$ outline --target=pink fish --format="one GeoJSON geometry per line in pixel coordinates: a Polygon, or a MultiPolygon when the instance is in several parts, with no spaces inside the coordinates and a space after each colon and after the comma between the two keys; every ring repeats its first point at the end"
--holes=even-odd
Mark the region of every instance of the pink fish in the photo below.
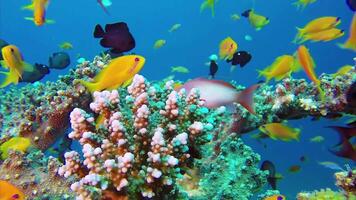
{"type": "Polygon", "coordinates": [[[234,86],[226,82],[219,80],[213,80],[202,78],[196,78],[185,83],[181,88],[183,88],[189,93],[193,88],[197,88],[200,92],[200,96],[205,102],[205,106],[209,108],[217,108],[217,107],[229,105],[235,102],[240,104],[250,112],[250,113],[255,114],[253,98],[253,94],[255,90],[259,87],[259,84],[255,84],[244,90],[239,93],[234,86]]]}

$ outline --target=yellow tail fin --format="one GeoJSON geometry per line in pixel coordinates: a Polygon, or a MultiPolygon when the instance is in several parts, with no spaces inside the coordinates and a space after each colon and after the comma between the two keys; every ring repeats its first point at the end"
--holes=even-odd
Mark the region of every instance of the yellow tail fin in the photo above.
{"type": "Polygon", "coordinates": [[[0,88],[3,88],[12,83],[17,84],[19,79],[19,78],[16,73],[15,73],[12,71],[8,72],[4,72],[0,71],[0,74],[2,74],[6,76],[4,80],[3,81],[2,83],[1,81],[0,88]]]}
{"type": "Polygon", "coordinates": [[[31,4],[23,6],[23,7],[20,8],[23,10],[34,10],[34,5],[32,2],[31,4]]]}

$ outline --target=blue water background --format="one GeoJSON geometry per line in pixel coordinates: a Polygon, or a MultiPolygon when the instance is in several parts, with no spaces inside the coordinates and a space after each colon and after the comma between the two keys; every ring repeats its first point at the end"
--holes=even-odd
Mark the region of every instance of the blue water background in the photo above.
{"type": "MultiPolygon", "coordinates": [[[[200,14],[199,8],[202,1],[194,0],[164,0],[142,1],[125,0],[119,1],[113,0],[113,5],[109,8],[110,16],[106,15],[94,0],[67,0],[51,1],[47,13],[47,18],[55,20],[56,24],[37,27],[31,22],[24,20],[24,17],[31,16],[32,12],[20,10],[20,7],[31,2],[24,0],[0,0],[0,38],[18,46],[21,50],[26,61],[30,63],[38,62],[44,64],[48,63],[48,56],[54,52],[60,51],[58,45],[66,40],[73,44],[74,49],[67,51],[71,54],[73,68],[77,54],[90,60],[103,49],[99,44],[99,40],[93,38],[92,33],[95,25],[123,21],[127,23],[136,40],[137,46],[132,52],[145,56],[147,61],[145,66],[141,73],[150,80],[158,80],[170,75],[170,67],[179,65],[188,67],[192,73],[186,74],[176,74],[176,78],[182,80],[208,75],[208,67],[203,64],[208,61],[208,56],[213,53],[217,53],[219,42],[227,36],[231,36],[239,44],[239,50],[249,51],[253,56],[252,60],[245,68],[229,73],[229,64],[219,61],[220,68],[216,78],[227,80],[234,80],[238,83],[248,86],[258,81],[256,69],[262,69],[272,63],[276,57],[285,54],[291,54],[296,50],[297,46],[291,42],[296,34],[295,26],[302,26],[312,19],[322,16],[338,16],[342,18],[341,28],[347,31],[353,14],[348,8],[343,0],[320,0],[309,6],[303,11],[298,11],[293,5],[291,0],[256,0],[254,5],[253,0],[220,0],[216,6],[216,15],[213,19],[209,9],[200,14]],[[234,13],[239,14],[254,6],[256,12],[268,17],[272,22],[260,31],[255,31],[244,17],[236,21],[230,20],[230,15],[234,13]],[[168,43],[160,49],[154,51],[153,44],[158,39],[165,39],[168,43]],[[182,27],[174,33],[169,33],[168,29],[175,23],[181,23],[182,27]],[[252,35],[253,41],[247,41],[243,38],[247,34],[252,35]]],[[[347,160],[336,157],[328,152],[327,148],[331,146],[337,142],[337,134],[324,127],[330,125],[342,125],[344,120],[334,121],[327,120],[313,121],[307,119],[290,121],[291,126],[302,128],[301,141],[288,143],[277,141],[265,140],[267,148],[245,135],[245,141],[264,159],[272,160],[277,165],[277,171],[283,174],[284,178],[279,184],[280,191],[292,200],[296,193],[302,190],[311,190],[329,187],[335,189],[333,171],[317,164],[318,161],[333,161],[343,165],[347,160]],[[320,134],[327,139],[324,143],[309,143],[309,138],[320,134]],[[294,174],[288,173],[288,167],[295,164],[301,164],[302,168],[300,172],[294,174]],[[309,159],[304,164],[299,161],[300,156],[305,156],[309,159]]],[[[338,48],[335,43],[345,41],[348,33],[340,39],[326,43],[307,43],[317,65],[316,73],[333,73],[341,66],[353,63],[354,52],[338,48]]],[[[65,70],[52,70],[50,75],[41,81],[55,81],[59,75],[68,73],[69,68],[65,70]]],[[[305,78],[304,72],[300,72],[292,76],[299,78],[305,78]]]]}

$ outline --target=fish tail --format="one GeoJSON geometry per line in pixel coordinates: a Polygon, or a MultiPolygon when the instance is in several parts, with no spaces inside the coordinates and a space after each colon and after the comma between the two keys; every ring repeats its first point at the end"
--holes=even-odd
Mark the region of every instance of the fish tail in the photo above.
{"type": "Polygon", "coordinates": [[[4,72],[0,71],[0,74],[2,74],[6,76],[4,80],[0,84],[0,88],[3,88],[12,83],[17,84],[19,80],[19,76],[14,72],[12,71],[8,72],[4,72]]]}
{"type": "Polygon", "coordinates": [[[89,91],[91,93],[96,92],[94,91],[98,91],[98,85],[97,83],[93,83],[82,80],[78,80],[80,84],[81,84],[86,87],[89,91]]]}
{"type": "Polygon", "coordinates": [[[258,88],[259,88],[260,84],[255,84],[238,93],[236,97],[235,102],[236,102],[240,104],[250,112],[250,113],[255,114],[254,103],[254,98],[253,100],[254,95],[254,91],[258,88]]]}
{"type": "Polygon", "coordinates": [[[259,74],[258,77],[258,78],[262,76],[264,76],[266,78],[266,82],[269,82],[272,77],[268,74],[269,73],[264,70],[257,70],[259,74]]]}
{"type": "Polygon", "coordinates": [[[97,24],[95,27],[94,33],[94,37],[97,38],[102,38],[105,34],[105,32],[101,26],[102,25],[97,24]]]}
{"type": "Polygon", "coordinates": [[[293,43],[298,43],[298,40],[302,39],[302,38],[305,33],[304,29],[302,28],[296,27],[296,28],[298,32],[294,40],[293,39],[293,43]]]}

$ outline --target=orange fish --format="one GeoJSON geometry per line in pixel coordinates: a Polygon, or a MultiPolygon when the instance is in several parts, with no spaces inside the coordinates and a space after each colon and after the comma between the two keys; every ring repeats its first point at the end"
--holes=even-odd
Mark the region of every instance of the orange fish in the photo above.
{"type": "Polygon", "coordinates": [[[0,200],[24,200],[25,198],[25,196],[23,192],[13,185],[6,181],[2,180],[0,180],[0,200]]]}
{"type": "Polygon", "coordinates": [[[300,45],[297,51],[297,54],[299,62],[306,73],[308,77],[311,81],[315,83],[319,92],[321,100],[324,101],[325,96],[324,92],[321,88],[321,82],[316,75],[314,70],[315,66],[315,63],[309,52],[309,51],[304,45],[300,45]]]}
{"type": "Polygon", "coordinates": [[[286,197],[284,195],[280,195],[278,194],[279,195],[275,195],[269,196],[264,198],[263,200],[286,200],[286,197]]]}
{"type": "Polygon", "coordinates": [[[32,0],[32,3],[26,6],[22,7],[22,9],[29,10],[33,11],[33,17],[25,17],[26,20],[29,20],[34,22],[36,26],[41,26],[46,23],[48,24],[52,24],[55,22],[52,20],[46,19],[46,9],[48,5],[49,1],[50,0],[32,0]]]}
{"type": "Polygon", "coordinates": [[[235,52],[237,51],[238,47],[237,43],[230,37],[228,37],[221,41],[219,48],[219,55],[220,59],[232,59],[235,52]]]}
{"type": "Polygon", "coordinates": [[[288,171],[292,173],[295,173],[300,171],[301,170],[301,166],[297,165],[291,165],[293,166],[289,167],[288,171]]]}
{"type": "Polygon", "coordinates": [[[354,51],[356,51],[356,14],[354,14],[351,24],[349,33],[349,37],[346,41],[345,43],[341,44],[338,45],[342,48],[349,49],[350,49],[354,51]]]}

